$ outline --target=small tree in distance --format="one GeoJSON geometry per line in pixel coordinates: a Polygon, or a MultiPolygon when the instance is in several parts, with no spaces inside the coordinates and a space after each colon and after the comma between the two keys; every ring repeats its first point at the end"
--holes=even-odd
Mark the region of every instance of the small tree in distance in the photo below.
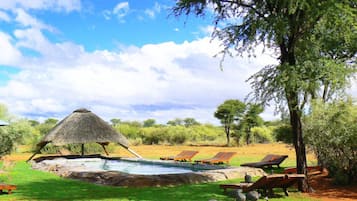
{"type": "Polygon", "coordinates": [[[238,100],[234,100],[230,99],[232,100],[226,100],[223,104],[219,105],[215,113],[214,114],[215,117],[220,120],[221,124],[223,125],[227,140],[227,146],[231,145],[230,144],[230,138],[231,130],[235,121],[239,122],[241,119],[246,107],[245,103],[242,102],[238,100]]]}

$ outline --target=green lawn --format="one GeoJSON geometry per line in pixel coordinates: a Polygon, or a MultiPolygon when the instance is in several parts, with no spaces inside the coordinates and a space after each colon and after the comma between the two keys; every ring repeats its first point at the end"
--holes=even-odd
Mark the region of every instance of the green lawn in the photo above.
{"type": "MultiPolygon", "coordinates": [[[[224,194],[222,190],[218,188],[218,183],[240,182],[238,180],[210,183],[206,184],[186,185],[171,187],[159,187],[133,188],[102,186],[84,182],[62,178],[54,174],[35,170],[32,170],[28,164],[24,162],[18,162],[13,168],[11,172],[0,176],[0,180],[17,185],[18,189],[11,194],[4,194],[0,195],[0,200],[50,200],[52,201],[59,200],[119,200],[162,201],[177,201],[181,200],[190,201],[207,201],[214,198],[218,201],[233,201],[235,199],[224,194]]],[[[291,193],[289,197],[285,197],[282,192],[277,191],[276,198],[272,198],[268,200],[288,201],[289,200],[312,200],[300,193],[296,192],[291,193]]]]}

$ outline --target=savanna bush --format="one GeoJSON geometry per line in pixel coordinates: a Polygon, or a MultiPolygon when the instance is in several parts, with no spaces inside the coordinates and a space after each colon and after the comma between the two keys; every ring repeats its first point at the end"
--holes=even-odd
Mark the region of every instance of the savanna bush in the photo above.
{"type": "Polygon", "coordinates": [[[287,124],[283,124],[276,126],[274,130],[273,131],[273,136],[274,136],[276,141],[280,141],[288,144],[292,144],[293,142],[292,135],[293,137],[292,132],[291,125],[287,124]]]}
{"type": "Polygon", "coordinates": [[[266,143],[273,142],[274,140],[272,133],[273,133],[273,128],[271,127],[262,126],[260,127],[253,127],[251,130],[252,137],[252,141],[255,143],[266,143]]]}
{"type": "Polygon", "coordinates": [[[357,181],[357,108],[356,103],[350,99],[346,101],[339,101],[331,103],[324,103],[320,101],[317,101],[312,104],[312,112],[304,120],[304,130],[306,142],[313,148],[317,155],[320,162],[324,164],[337,183],[345,184],[355,182],[357,181]]]}
{"type": "Polygon", "coordinates": [[[202,143],[206,144],[210,142],[214,143],[219,138],[224,137],[224,133],[222,129],[214,126],[208,125],[196,125],[190,126],[177,125],[173,126],[164,126],[142,127],[137,131],[139,134],[132,135],[124,132],[129,131],[132,129],[121,130],[121,133],[128,137],[130,141],[135,143],[137,146],[140,142],[146,144],[185,144],[189,143],[194,144],[202,144],[202,143]]]}

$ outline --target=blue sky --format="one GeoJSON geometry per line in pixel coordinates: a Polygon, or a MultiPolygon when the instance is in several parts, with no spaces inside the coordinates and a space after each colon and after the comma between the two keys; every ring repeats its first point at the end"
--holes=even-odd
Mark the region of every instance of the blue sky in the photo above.
{"type": "MultiPolygon", "coordinates": [[[[219,41],[211,40],[212,20],[208,15],[204,18],[170,16],[170,9],[175,1],[168,0],[152,1],[88,0],[68,0],[64,1],[50,0],[0,0],[0,46],[2,50],[0,57],[0,102],[8,106],[10,112],[20,117],[41,120],[51,117],[61,119],[77,108],[86,107],[106,119],[117,118],[124,120],[144,120],[152,117],[161,123],[177,118],[193,117],[202,122],[218,123],[212,114],[220,103],[227,99],[244,99],[251,89],[246,79],[265,65],[273,64],[277,62],[271,51],[262,52],[262,46],[256,48],[256,58],[241,57],[227,58],[223,64],[223,72],[219,66],[220,57],[214,57],[221,49],[219,41]]],[[[271,108],[267,108],[263,115],[264,119],[275,119],[271,108]]],[[[353,85],[351,93],[356,95],[357,87],[353,85]]]]}

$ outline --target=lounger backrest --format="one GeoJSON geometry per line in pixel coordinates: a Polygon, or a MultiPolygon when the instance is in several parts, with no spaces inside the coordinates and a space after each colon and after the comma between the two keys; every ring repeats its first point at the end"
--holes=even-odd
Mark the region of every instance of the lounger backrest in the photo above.
{"type": "Polygon", "coordinates": [[[221,159],[228,160],[233,157],[236,153],[237,152],[225,152],[223,156],[222,155],[221,159]]]}
{"type": "Polygon", "coordinates": [[[183,151],[176,156],[177,157],[189,157],[194,155],[198,153],[198,151],[193,151],[185,150],[183,151]]]}
{"type": "Polygon", "coordinates": [[[273,162],[280,163],[288,157],[287,155],[279,155],[269,154],[265,156],[261,161],[262,162],[273,162]]]}
{"type": "Polygon", "coordinates": [[[282,183],[286,177],[286,175],[282,174],[273,174],[275,175],[270,175],[264,176],[259,179],[246,189],[246,191],[248,191],[256,189],[267,189],[276,187],[276,185],[280,185],[281,181],[282,183]]]}
{"type": "Polygon", "coordinates": [[[224,158],[224,156],[226,152],[219,152],[211,159],[221,159],[223,156],[224,158]]]}

